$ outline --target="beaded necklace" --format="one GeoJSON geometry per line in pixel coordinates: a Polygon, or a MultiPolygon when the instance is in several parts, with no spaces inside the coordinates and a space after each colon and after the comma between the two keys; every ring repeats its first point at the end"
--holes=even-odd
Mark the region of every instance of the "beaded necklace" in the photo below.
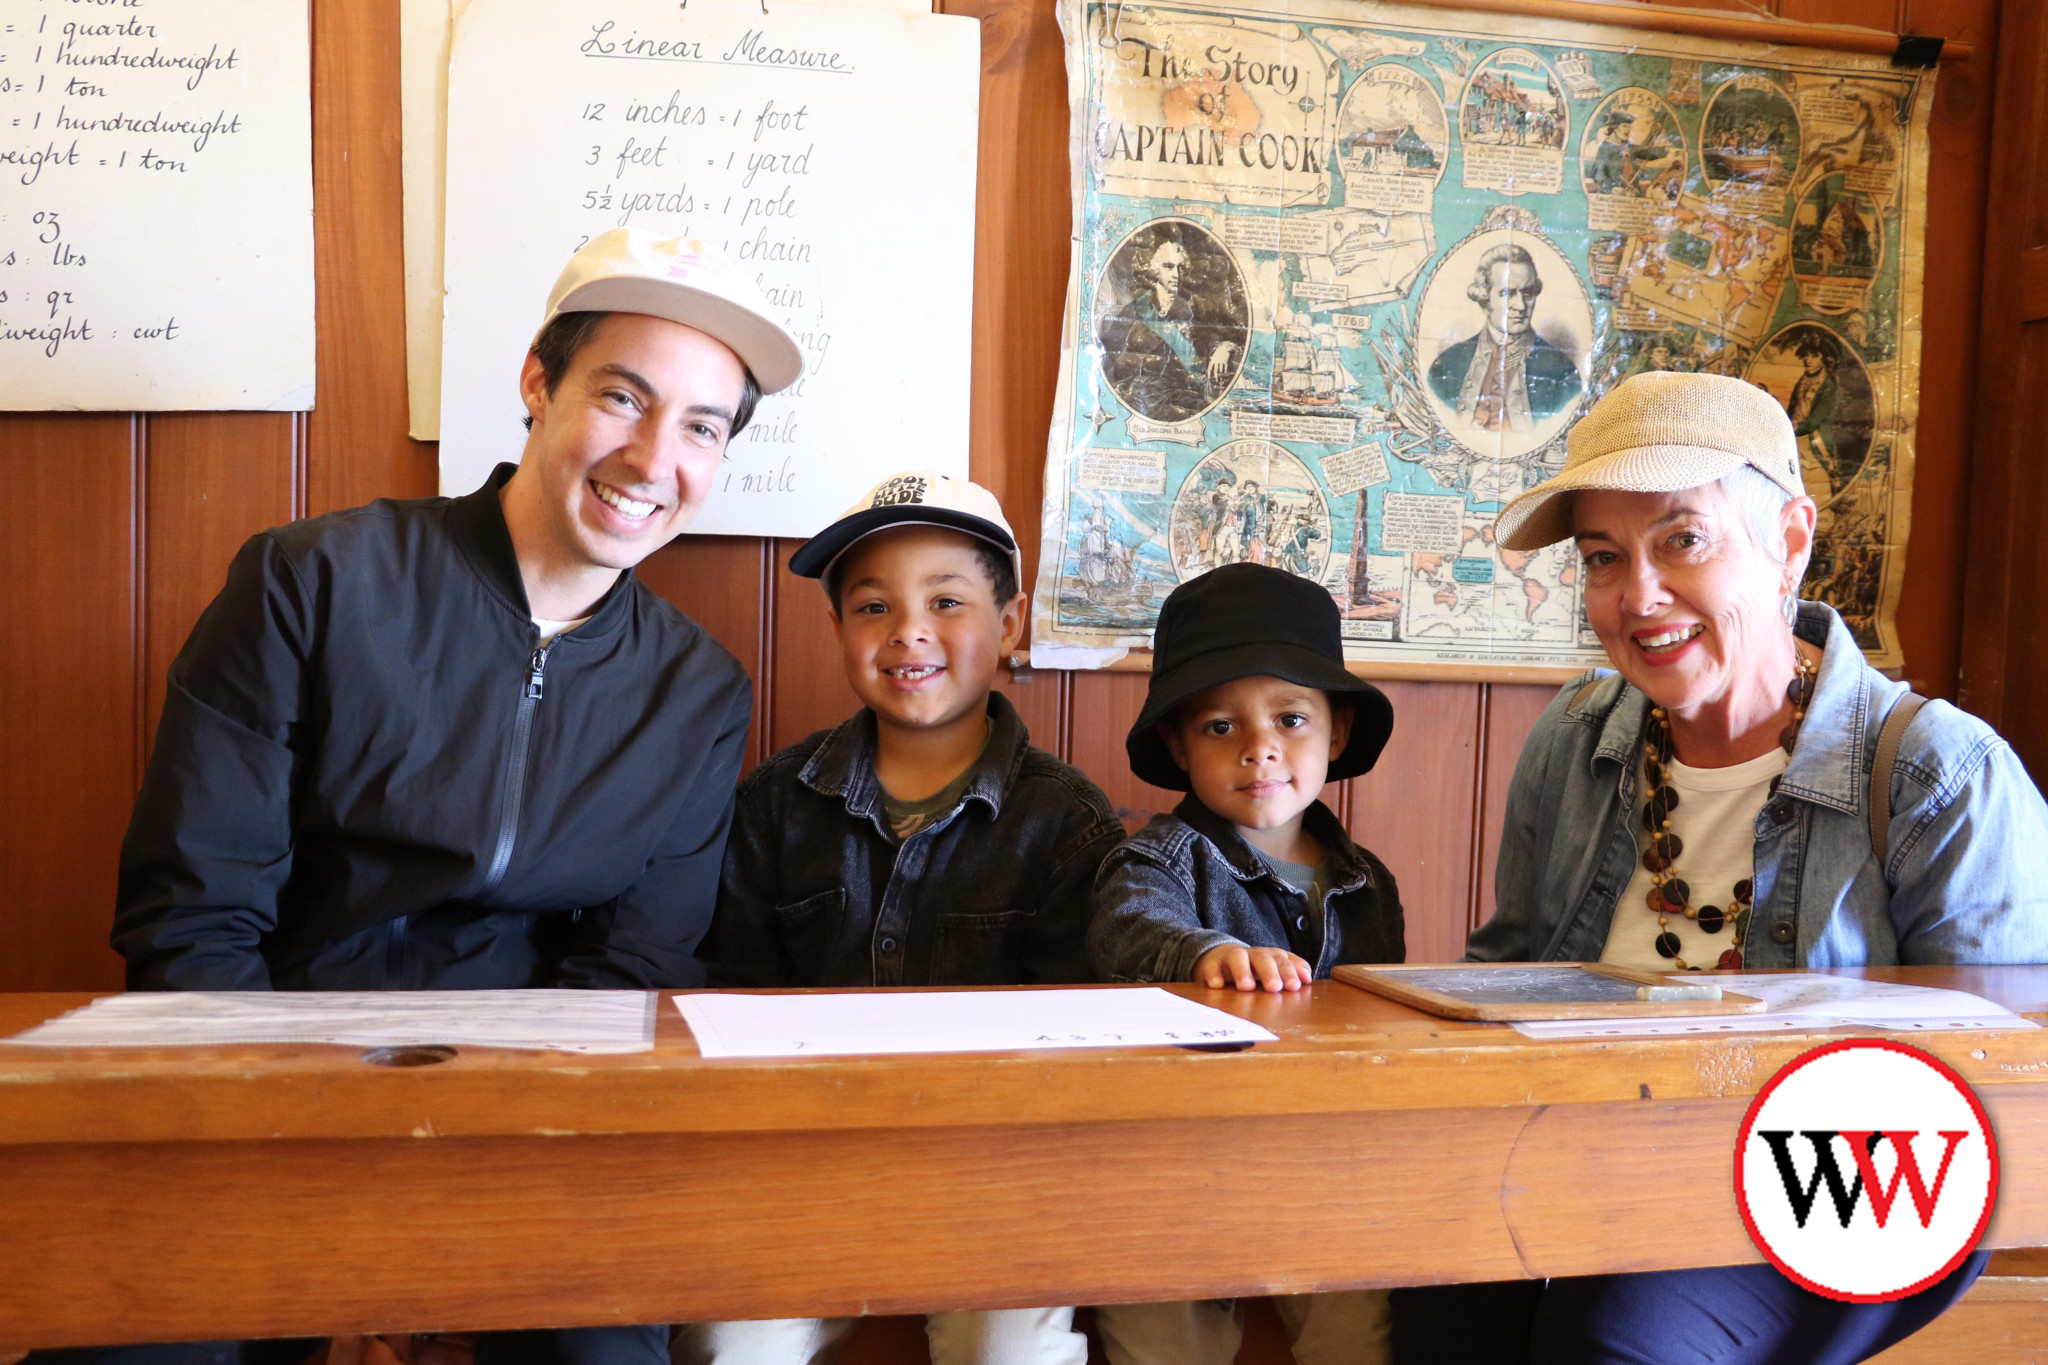
{"type": "MultiPolygon", "coordinates": [[[[1701,970],[1680,957],[1681,940],[1670,928],[1670,915],[1684,915],[1709,935],[1732,925],[1731,947],[1721,952],[1716,965],[1721,970],[1738,970],[1742,966],[1744,945],[1752,909],[1753,881],[1747,877],[1734,884],[1731,906],[1691,905],[1691,888],[1678,874],[1675,863],[1683,851],[1682,840],[1670,830],[1670,815],[1679,806],[1679,793],[1669,784],[1667,768],[1672,759],[1672,739],[1667,712],[1661,707],[1651,707],[1644,737],[1644,773],[1647,796],[1642,819],[1647,838],[1642,854],[1642,865],[1651,873],[1653,884],[1646,896],[1647,909],[1658,916],[1659,932],[1655,941],[1656,952],[1683,970],[1701,970]]],[[[1813,694],[1817,666],[1802,654],[1798,658],[1798,675],[1787,685],[1786,694],[1795,711],[1778,738],[1781,748],[1790,755],[1813,694]]],[[[1770,786],[1774,794],[1779,780],[1773,777],[1770,786]]]]}

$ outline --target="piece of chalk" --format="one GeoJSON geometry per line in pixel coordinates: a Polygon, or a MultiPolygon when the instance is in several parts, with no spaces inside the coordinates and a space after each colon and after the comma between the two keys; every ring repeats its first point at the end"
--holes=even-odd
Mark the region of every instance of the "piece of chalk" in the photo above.
{"type": "Polygon", "coordinates": [[[1636,997],[1639,1001],[1654,1002],[1709,1000],[1721,1000],[1723,990],[1717,985],[1687,985],[1638,986],[1636,997]]]}

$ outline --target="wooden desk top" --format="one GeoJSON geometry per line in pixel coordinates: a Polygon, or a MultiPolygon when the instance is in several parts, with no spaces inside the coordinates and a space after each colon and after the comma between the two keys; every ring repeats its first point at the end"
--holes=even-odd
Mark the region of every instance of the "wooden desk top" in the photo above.
{"type": "MultiPolygon", "coordinates": [[[[662,1001],[653,1052],[605,1057],[465,1048],[450,1062],[415,1069],[369,1066],[353,1046],[265,1046],[192,1049],[47,1049],[0,1045],[0,1144],[776,1132],[1025,1125],[1724,1098],[1752,1093],[1784,1063],[1813,1045],[1814,1034],[1537,1042],[1503,1025],[1441,1020],[1332,981],[1295,996],[1249,996],[1177,985],[1176,992],[1264,1025],[1281,1041],[1230,1055],[1157,1048],[790,1060],[704,1060],[673,1004],[662,1001]]],[[[1972,1086],[1989,1087],[2048,1079],[2048,1032],[2015,1030],[1921,1035],[1913,1041],[1952,1065],[1972,1086]]],[[[1867,969],[1842,973],[1971,991],[2027,1014],[2048,1014],[2048,966],[1867,969]]],[[[12,1034],[95,998],[88,994],[0,994],[0,1036],[12,1034]]]]}

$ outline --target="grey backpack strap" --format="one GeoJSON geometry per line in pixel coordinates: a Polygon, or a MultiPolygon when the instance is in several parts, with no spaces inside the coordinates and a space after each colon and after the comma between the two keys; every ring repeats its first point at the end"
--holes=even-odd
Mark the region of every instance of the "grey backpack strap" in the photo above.
{"type": "Polygon", "coordinates": [[[1897,699],[1886,716],[1880,731],[1868,795],[1871,843],[1882,873],[1888,858],[1888,830],[1891,813],[1891,781],[1896,758],[1906,731],[1915,715],[1928,699],[1908,691],[1897,699]]]}

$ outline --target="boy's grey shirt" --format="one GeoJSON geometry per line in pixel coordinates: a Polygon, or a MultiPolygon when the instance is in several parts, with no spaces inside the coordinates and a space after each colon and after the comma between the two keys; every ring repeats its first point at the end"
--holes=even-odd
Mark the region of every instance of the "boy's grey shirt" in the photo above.
{"type": "Polygon", "coordinates": [[[702,952],[713,985],[729,987],[847,987],[1072,984],[1090,981],[1084,949],[1096,870],[1124,833],[1104,795],[1079,771],[1031,745],[1022,719],[1002,694],[989,694],[990,738],[956,807],[896,844],[889,835],[875,768],[876,721],[867,709],[776,754],[741,782],[716,913],[702,952]]]}
{"type": "Polygon", "coordinates": [[[1401,962],[1405,957],[1403,916],[1394,876],[1378,858],[1355,843],[1330,810],[1318,800],[1305,812],[1304,829],[1325,848],[1331,883],[1321,905],[1280,877],[1244,840],[1235,827],[1189,794],[1172,815],[1160,815],[1110,853],[1097,878],[1097,909],[1088,937],[1089,959],[1099,979],[1114,982],[1179,982],[1191,980],[1195,961],[1215,947],[1232,943],[1291,950],[1312,964],[1315,978],[1325,978],[1341,963],[1401,962]]]}
{"type": "MultiPolygon", "coordinates": [[[[1891,779],[1888,860],[1879,867],[1869,834],[1870,783],[1882,720],[1906,688],[1870,668],[1848,627],[1825,603],[1801,602],[1796,632],[1825,651],[1815,690],[1788,766],[1754,821],[1754,905],[1743,952],[1745,970],[1889,965],[2037,963],[2048,959],[2048,807],[2009,746],[1982,721],[1936,699],[1921,708],[1904,734],[1891,779]]],[[[1520,756],[1508,796],[1500,845],[1494,916],[1469,937],[1466,957],[1482,961],[1598,960],[1617,912],[1650,919],[1639,907],[1616,906],[1640,858],[1641,742],[1649,701],[1611,673],[1580,700],[1591,673],[1564,686],[1539,719],[1520,756]]]]}

